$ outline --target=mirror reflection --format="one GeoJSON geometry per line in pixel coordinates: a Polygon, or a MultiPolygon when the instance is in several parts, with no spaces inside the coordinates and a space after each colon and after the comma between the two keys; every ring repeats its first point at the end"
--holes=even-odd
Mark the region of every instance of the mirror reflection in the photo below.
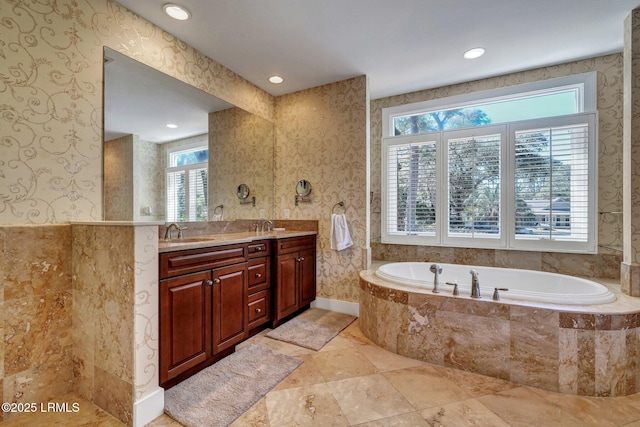
{"type": "Polygon", "coordinates": [[[219,206],[224,206],[224,220],[268,218],[273,216],[273,124],[176,79],[105,47],[104,86],[104,220],[149,221],[164,221],[169,222],[223,220],[219,206]],[[255,206],[237,206],[237,182],[245,182],[259,201],[255,206]]]}

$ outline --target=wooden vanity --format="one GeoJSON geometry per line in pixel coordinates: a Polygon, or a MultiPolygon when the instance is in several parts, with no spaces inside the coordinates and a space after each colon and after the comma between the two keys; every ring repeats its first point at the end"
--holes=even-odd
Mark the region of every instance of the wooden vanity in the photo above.
{"type": "Polygon", "coordinates": [[[236,233],[232,235],[220,235],[209,241],[185,242],[177,241],[160,245],[159,267],[160,289],[160,385],[168,388],[233,352],[237,344],[268,326],[274,327],[306,308],[316,297],[316,237],[314,231],[261,236],[250,233],[236,233]]]}

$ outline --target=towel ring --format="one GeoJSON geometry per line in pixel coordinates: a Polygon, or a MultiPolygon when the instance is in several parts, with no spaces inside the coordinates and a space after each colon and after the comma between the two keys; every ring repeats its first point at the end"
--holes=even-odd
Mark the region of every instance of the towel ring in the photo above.
{"type": "Polygon", "coordinates": [[[216,214],[222,214],[223,212],[223,205],[219,205],[215,207],[213,213],[216,214]],[[219,213],[218,211],[219,209],[219,213]]]}
{"type": "Polygon", "coordinates": [[[340,207],[345,211],[342,213],[346,213],[346,209],[344,201],[340,201],[334,205],[332,209],[332,213],[336,214],[335,213],[336,208],[340,207]]]}

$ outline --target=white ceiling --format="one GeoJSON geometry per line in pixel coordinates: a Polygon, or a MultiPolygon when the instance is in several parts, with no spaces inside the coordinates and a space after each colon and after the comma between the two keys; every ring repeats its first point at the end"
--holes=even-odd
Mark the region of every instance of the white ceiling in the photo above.
{"type": "Polygon", "coordinates": [[[276,96],[364,74],[370,76],[371,99],[472,80],[622,51],[623,43],[623,21],[630,11],[640,5],[639,0],[319,0],[174,0],[191,11],[193,17],[187,21],[176,21],[163,14],[161,6],[169,0],[116,0],[122,4],[268,92],[276,96]],[[466,60],[461,57],[466,49],[483,46],[488,52],[477,60],[466,60]],[[266,80],[273,74],[282,75],[286,82],[274,86],[266,80]]]}

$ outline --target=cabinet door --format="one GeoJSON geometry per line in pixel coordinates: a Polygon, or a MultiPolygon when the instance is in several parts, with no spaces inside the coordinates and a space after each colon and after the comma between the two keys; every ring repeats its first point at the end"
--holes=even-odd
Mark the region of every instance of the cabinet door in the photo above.
{"type": "Polygon", "coordinates": [[[247,303],[246,295],[247,279],[247,263],[235,265],[212,270],[213,280],[213,350],[214,354],[233,346],[243,340],[246,335],[245,327],[246,323],[245,319],[247,303]]]}
{"type": "Polygon", "coordinates": [[[160,299],[161,303],[160,312],[160,382],[163,383],[192,367],[206,360],[211,353],[211,277],[210,272],[202,272],[160,281],[160,299]]]}
{"type": "Polygon", "coordinates": [[[297,275],[298,253],[293,253],[289,254],[281,255],[276,258],[276,274],[277,278],[276,295],[276,308],[275,319],[278,320],[294,312],[298,309],[298,296],[297,275]]]}
{"type": "Polygon", "coordinates": [[[315,268],[316,264],[315,259],[315,249],[310,249],[299,252],[298,263],[299,290],[300,294],[299,306],[300,308],[311,303],[311,302],[315,300],[316,294],[316,273],[315,268]]]}

